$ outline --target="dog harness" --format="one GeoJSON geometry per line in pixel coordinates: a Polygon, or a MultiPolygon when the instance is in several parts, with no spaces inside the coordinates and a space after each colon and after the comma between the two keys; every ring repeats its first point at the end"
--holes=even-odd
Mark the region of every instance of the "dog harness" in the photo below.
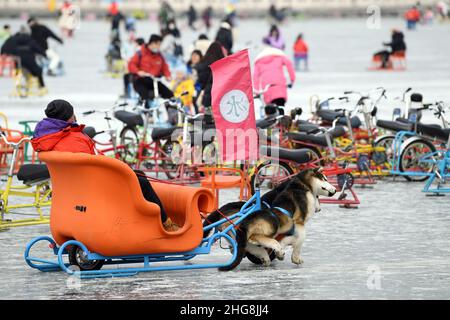
{"type": "MultiPolygon", "coordinates": [[[[278,211],[292,219],[293,219],[293,214],[287,210],[283,208],[279,207],[273,207],[269,209],[277,209],[278,211]]],[[[293,224],[292,228],[287,232],[284,234],[287,236],[291,236],[295,234],[295,224],[293,224]]],[[[272,215],[276,215],[271,211],[272,215]]]]}

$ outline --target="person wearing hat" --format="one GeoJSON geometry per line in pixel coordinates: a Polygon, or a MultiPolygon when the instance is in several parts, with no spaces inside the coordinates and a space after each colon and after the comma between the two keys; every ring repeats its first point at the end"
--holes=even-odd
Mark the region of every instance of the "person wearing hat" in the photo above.
{"type": "Polygon", "coordinates": [[[79,152],[95,154],[94,143],[88,136],[83,133],[84,125],[77,125],[74,110],[71,104],[64,100],[53,100],[48,105],[45,111],[46,118],[39,122],[36,126],[31,143],[35,151],[39,152],[44,151],[60,151],[79,152]]]}
{"type": "MultiPolygon", "coordinates": [[[[92,155],[96,155],[94,143],[83,131],[85,126],[77,124],[73,106],[67,101],[58,99],[50,102],[45,110],[46,117],[36,125],[31,143],[33,148],[36,152],[51,151],[55,151],[81,153],[87,153],[92,155]]],[[[179,228],[167,215],[159,198],[151,186],[150,182],[145,177],[144,172],[135,171],[144,197],[147,201],[155,203],[161,207],[161,217],[164,228],[168,231],[177,231],[179,228]]]]}
{"type": "MultiPolygon", "coordinates": [[[[141,48],[131,59],[128,64],[128,70],[134,77],[133,85],[135,90],[148,106],[148,102],[153,99],[155,95],[154,93],[153,78],[164,76],[169,83],[171,79],[169,67],[161,53],[160,50],[162,39],[160,35],[152,34],[147,44],[144,44],[141,48]]],[[[161,97],[165,99],[169,99],[173,97],[173,92],[158,80],[158,90],[161,97]]]]}

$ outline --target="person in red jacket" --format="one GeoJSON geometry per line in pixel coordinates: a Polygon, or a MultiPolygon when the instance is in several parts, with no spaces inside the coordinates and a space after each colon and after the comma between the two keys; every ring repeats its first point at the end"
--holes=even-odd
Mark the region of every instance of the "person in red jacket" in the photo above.
{"type": "MultiPolygon", "coordinates": [[[[45,118],[36,125],[31,143],[34,150],[38,152],[49,151],[59,151],[79,153],[96,154],[95,150],[94,143],[87,135],[83,133],[84,125],[77,125],[76,118],[72,105],[68,102],[64,100],[53,100],[47,106],[45,113],[48,118],[45,118]]],[[[136,171],[137,178],[139,182],[144,198],[148,201],[158,204],[161,210],[161,218],[164,228],[168,231],[177,231],[179,228],[167,215],[159,198],[146,178],[144,172],[136,171]]]]}
{"type": "MultiPolygon", "coordinates": [[[[162,39],[161,36],[153,34],[150,38],[148,43],[143,45],[140,51],[135,54],[128,63],[128,69],[131,74],[133,74],[134,78],[133,84],[136,91],[143,100],[145,101],[148,106],[148,102],[153,99],[155,95],[154,92],[153,78],[164,76],[169,83],[171,79],[169,67],[160,52],[160,48],[162,39]]],[[[173,98],[173,92],[160,82],[158,80],[158,87],[159,95],[165,99],[173,98]]]]}
{"type": "Polygon", "coordinates": [[[73,107],[67,101],[61,100],[54,100],[48,104],[45,111],[46,117],[36,125],[31,143],[35,152],[48,151],[56,151],[79,152],[96,155],[93,141],[88,136],[83,133],[84,125],[78,125],[73,111],[73,107]]]}
{"type": "Polygon", "coordinates": [[[420,20],[421,18],[421,14],[417,7],[415,6],[413,6],[413,7],[406,11],[405,15],[404,16],[407,23],[407,27],[409,30],[413,30],[415,29],[417,24],[420,20]]]}
{"type": "Polygon", "coordinates": [[[293,48],[294,52],[294,58],[295,70],[298,71],[300,70],[300,63],[303,59],[304,60],[305,66],[305,70],[308,70],[308,46],[304,40],[303,39],[303,34],[299,34],[293,48]]]}

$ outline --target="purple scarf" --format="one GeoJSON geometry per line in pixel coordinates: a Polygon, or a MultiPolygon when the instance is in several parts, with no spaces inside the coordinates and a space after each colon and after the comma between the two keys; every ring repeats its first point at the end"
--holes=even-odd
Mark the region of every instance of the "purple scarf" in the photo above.
{"type": "Polygon", "coordinates": [[[51,118],[44,118],[42,121],[38,122],[36,126],[34,131],[33,138],[37,138],[54,133],[59,132],[68,127],[69,126],[73,127],[77,127],[79,125],[75,123],[70,123],[62,120],[51,118]]]}

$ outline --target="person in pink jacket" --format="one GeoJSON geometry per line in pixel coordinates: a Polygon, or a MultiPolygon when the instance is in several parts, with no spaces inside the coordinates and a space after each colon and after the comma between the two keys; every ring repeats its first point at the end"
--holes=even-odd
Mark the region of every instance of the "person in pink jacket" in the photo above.
{"type": "Polygon", "coordinates": [[[256,58],[254,67],[253,84],[256,90],[263,90],[267,85],[271,85],[263,95],[265,104],[276,104],[277,106],[284,107],[288,97],[287,88],[292,86],[294,84],[296,77],[294,68],[292,63],[284,52],[276,48],[270,47],[265,47],[262,51],[256,58]],[[290,78],[288,83],[284,73],[285,67],[287,70],[290,78]]]}

